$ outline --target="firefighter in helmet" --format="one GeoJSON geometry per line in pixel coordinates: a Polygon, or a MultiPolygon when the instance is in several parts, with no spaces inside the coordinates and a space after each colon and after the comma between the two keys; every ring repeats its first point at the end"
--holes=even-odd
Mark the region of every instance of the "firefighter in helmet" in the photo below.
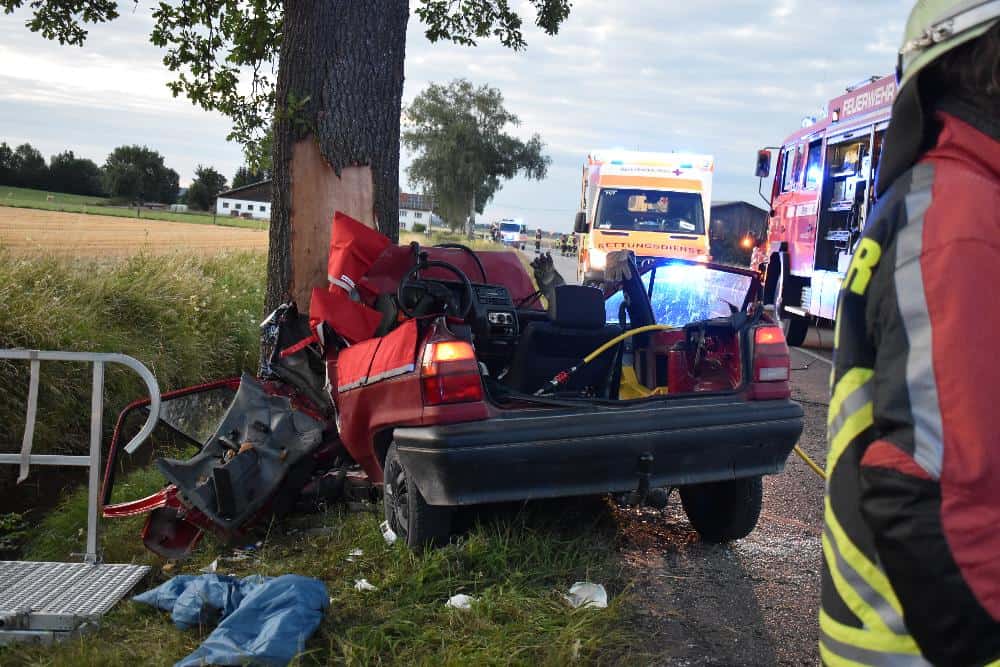
{"type": "Polygon", "coordinates": [[[984,294],[1000,282],[1000,0],[920,0],[911,12],[898,58],[897,91],[876,183],[878,199],[846,274],[839,301],[828,431],[829,442],[819,654],[826,665],[986,665],[1000,659],[1000,431],[995,420],[1000,364],[993,350],[1000,327],[1000,311],[984,294]]]}

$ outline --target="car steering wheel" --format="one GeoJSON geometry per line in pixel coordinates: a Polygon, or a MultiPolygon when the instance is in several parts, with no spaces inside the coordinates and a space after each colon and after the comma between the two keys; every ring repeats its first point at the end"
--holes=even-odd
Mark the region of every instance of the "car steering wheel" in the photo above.
{"type": "Polygon", "coordinates": [[[436,248],[453,249],[461,250],[470,255],[475,262],[482,276],[484,283],[488,283],[488,281],[484,267],[479,257],[472,249],[465,245],[458,243],[440,243],[432,246],[436,248]]]}
{"type": "Polygon", "coordinates": [[[414,318],[424,314],[417,312],[428,297],[443,303],[446,311],[449,303],[453,300],[454,295],[450,288],[443,284],[434,280],[420,279],[415,278],[417,272],[425,269],[434,268],[444,269],[458,278],[463,285],[463,302],[458,305],[458,311],[455,315],[464,319],[472,308],[474,301],[474,294],[472,285],[469,279],[460,269],[449,263],[441,261],[428,261],[420,260],[403,277],[398,285],[396,295],[399,308],[407,317],[414,318]],[[404,294],[408,288],[421,290],[425,293],[418,299],[413,309],[408,307],[404,298],[404,294]]]}

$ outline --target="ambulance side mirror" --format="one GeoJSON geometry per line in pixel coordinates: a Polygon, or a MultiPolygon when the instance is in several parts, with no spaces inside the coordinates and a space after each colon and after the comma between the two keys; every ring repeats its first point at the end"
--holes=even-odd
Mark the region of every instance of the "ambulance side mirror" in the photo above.
{"type": "Polygon", "coordinates": [[[587,233],[588,231],[585,212],[581,211],[576,214],[574,226],[574,233],[587,233]]]}
{"type": "Polygon", "coordinates": [[[770,175],[771,157],[770,151],[765,149],[758,151],[755,175],[759,178],[766,178],[770,175]]]}

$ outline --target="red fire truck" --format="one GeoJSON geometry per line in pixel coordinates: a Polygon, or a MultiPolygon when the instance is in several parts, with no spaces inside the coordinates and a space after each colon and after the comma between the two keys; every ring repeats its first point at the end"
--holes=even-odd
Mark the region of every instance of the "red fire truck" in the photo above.
{"type": "Polygon", "coordinates": [[[819,120],[805,119],[802,128],[787,138],[780,148],[765,148],[758,153],[757,174],[762,179],[770,174],[771,150],[778,151],[772,190],[767,242],[754,253],[756,268],[766,268],[765,297],[773,304],[785,330],[788,344],[799,345],[803,342],[812,318],[834,320],[840,286],[874,201],[874,179],[896,89],[895,77],[885,76],[865,80],[829,102],[826,116],[819,120]]]}

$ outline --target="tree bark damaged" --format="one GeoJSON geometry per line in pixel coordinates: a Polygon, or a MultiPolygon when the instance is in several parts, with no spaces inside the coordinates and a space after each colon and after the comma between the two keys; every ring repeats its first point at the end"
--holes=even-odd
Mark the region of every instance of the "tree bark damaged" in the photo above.
{"type": "Polygon", "coordinates": [[[283,38],[276,91],[277,107],[274,127],[272,215],[268,264],[267,310],[292,297],[306,311],[312,287],[325,285],[330,223],[335,210],[341,210],[377,228],[392,239],[398,241],[399,134],[406,30],[409,12],[407,0],[383,0],[377,3],[351,0],[286,0],[283,38]]]}
{"type": "Polygon", "coordinates": [[[316,142],[305,138],[294,145],[291,163],[291,196],[294,203],[290,220],[290,251],[292,272],[289,288],[292,298],[306,310],[310,300],[311,288],[327,284],[327,267],[331,233],[330,223],[336,211],[346,213],[370,227],[375,227],[372,171],[370,167],[344,167],[338,177],[330,165],[320,154],[316,142]]]}

